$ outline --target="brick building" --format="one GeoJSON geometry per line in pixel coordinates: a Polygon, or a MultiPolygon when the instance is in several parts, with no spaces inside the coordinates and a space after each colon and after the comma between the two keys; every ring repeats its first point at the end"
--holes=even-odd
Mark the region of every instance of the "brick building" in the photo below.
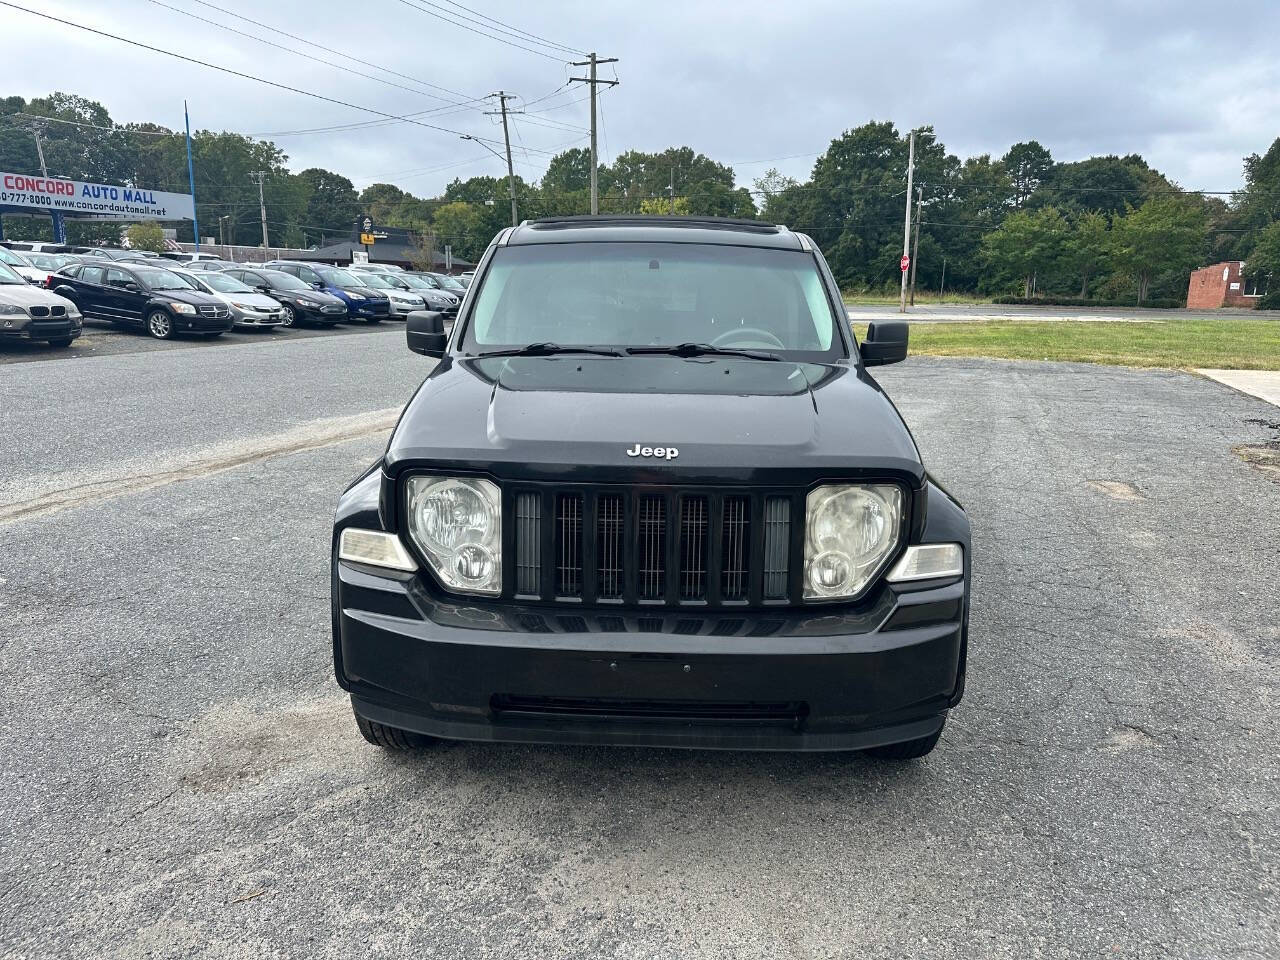
{"type": "Polygon", "coordinates": [[[1253,308],[1264,290],[1257,289],[1255,281],[1242,277],[1244,261],[1227,261],[1204,267],[1193,272],[1190,277],[1186,307],[1190,309],[1214,309],[1224,307],[1234,307],[1253,308]]]}

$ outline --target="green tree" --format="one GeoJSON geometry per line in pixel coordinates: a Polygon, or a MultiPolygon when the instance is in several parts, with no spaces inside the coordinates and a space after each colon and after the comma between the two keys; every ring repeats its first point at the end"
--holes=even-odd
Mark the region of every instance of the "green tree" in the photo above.
{"type": "Polygon", "coordinates": [[[474,261],[483,253],[489,242],[497,231],[490,228],[488,219],[483,212],[486,208],[481,205],[461,201],[457,201],[438,207],[434,214],[433,229],[436,242],[441,245],[450,245],[458,257],[474,261]]]}
{"type": "Polygon", "coordinates": [[[982,258],[997,277],[1017,277],[1023,282],[1023,295],[1030,297],[1037,274],[1052,268],[1062,256],[1068,232],[1067,224],[1055,207],[1047,207],[1032,211],[1017,211],[1005,219],[1000,227],[985,236],[982,243],[982,258]]]}
{"type": "Polygon", "coordinates": [[[296,179],[303,191],[305,199],[301,217],[309,232],[314,231],[319,232],[321,243],[328,242],[335,238],[345,239],[351,234],[353,222],[362,211],[360,207],[359,198],[350,180],[334,172],[320,168],[308,168],[296,175],[296,179]]]}
{"type": "Polygon", "coordinates": [[[673,204],[670,199],[650,198],[645,199],[640,202],[640,208],[638,212],[644,215],[663,216],[674,214],[678,216],[689,215],[690,211],[689,199],[685,197],[676,197],[673,204]]]}
{"type": "Polygon", "coordinates": [[[586,148],[575,147],[558,154],[552,158],[540,182],[541,191],[548,194],[565,194],[589,190],[590,178],[590,151],[586,148]]]}
{"type": "Polygon", "coordinates": [[[1095,157],[1076,162],[1057,165],[1032,198],[1032,206],[1051,206],[1070,211],[1097,211],[1112,215],[1122,212],[1128,206],[1137,207],[1143,203],[1152,185],[1152,175],[1159,177],[1138,156],[1120,157],[1112,155],[1095,157]]]}
{"type": "Polygon", "coordinates": [[[1280,220],[1275,220],[1258,232],[1254,245],[1245,264],[1245,275],[1260,282],[1259,287],[1267,286],[1268,291],[1280,292],[1280,220]]]}
{"type": "Polygon", "coordinates": [[[1137,209],[1127,205],[1124,216],[1113,218],[1111,232],[1112,240],[1111,249],[1114,262],[1138,279],[1137,297],[1139,305],[1147,297],[1152,278],[1164,272],[1186,272],[1200,263],[1208,238],[1208,223],[1204,207],[1195,197],[1165,194],[1153,197],[1137,209]]]}
{"type": "Polygon", "coordinates": [[[1001,163],[1012,184],[1014,196],[1013,201],[1015,206],[1021,207],[1046,179],[1054,168],[1054,162],[1050,151],[1037,141],[1032,140],[1014,144],[1001,159],[1001,163]]]}
{"type": "Polygon", "coordinates": [[[150,251],[159,253],[166,249],[164,234],[161,225],[155,221],[144,221],[130,225],[124,233],[131,249],[150,251]]]}
{"type": "Polygon", "coordinates": [[[1105,262],[1110,244],[1107,218],[1098,212],[1087,212],[1076,218],[1065,244],[1065,265],[1080,278],[1080,297],[1088,298],[1090,280],[1096,273],[1100,265],[1105,262]]]}

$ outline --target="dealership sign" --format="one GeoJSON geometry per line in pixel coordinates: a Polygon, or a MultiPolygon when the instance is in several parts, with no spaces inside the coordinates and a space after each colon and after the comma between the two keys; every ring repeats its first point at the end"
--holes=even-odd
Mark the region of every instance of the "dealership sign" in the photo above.
{"type": "Polygon", "coordinates": [[[161,192],[140,188],[0,172],[0,207],[21,207],[52,213],[56,211],[75,216],[127,220],[194,220],[193,198],[188,194],[161,192]]]}

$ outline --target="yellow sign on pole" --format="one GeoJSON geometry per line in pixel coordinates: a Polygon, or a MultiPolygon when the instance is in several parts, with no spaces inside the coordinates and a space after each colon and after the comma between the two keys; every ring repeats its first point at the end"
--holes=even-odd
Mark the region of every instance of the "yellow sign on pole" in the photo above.
{"type": "Polygon", "coordinates": [[[371,245],[375,243],[375,236],[370,233],[362,233],[360,236],[360,242],[365,245],[371,245]]]}

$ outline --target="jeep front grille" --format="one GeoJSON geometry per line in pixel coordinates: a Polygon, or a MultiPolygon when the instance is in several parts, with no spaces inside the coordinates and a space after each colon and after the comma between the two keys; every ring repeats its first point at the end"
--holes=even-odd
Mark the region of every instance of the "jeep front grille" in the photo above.
{"type": "Polygon", "coordinates": [[[795,491],[757,492],[656,488],[625,489],[605,486],[592,488],[515,489],[508,494],[507,554],[513,558],[506,594],[517,599],[569,603],[676,606],[762,605],[795,600],[798,587],[798,535],[791,518],[800,515],[803,494],[795,491]]]}

